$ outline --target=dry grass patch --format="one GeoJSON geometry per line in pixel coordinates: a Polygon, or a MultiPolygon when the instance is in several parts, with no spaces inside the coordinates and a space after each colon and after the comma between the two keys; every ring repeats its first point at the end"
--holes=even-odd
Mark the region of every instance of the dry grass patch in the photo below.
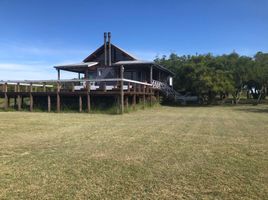
{"type": "Polygon", "coordinates": [[[160,107],[149,110],[135,112],[130,114],[120,115],[62,113],[58,114],[52,113],[0,112],[0,199],[133,199],[263,199],[268,198],[268,116],[268,106],[238,106],[232,107],[160,107]]]}

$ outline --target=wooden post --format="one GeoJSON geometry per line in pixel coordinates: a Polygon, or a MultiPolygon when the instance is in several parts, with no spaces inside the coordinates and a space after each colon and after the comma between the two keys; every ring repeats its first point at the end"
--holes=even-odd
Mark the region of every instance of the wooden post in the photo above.
{"type": "Polygon", "coordinates": [[[128,82],[128,92],[130,92],[130,82],[128,82]]]}
{"type": "Polygon", "coordinates": [[[58,75],[58,80],[60,80],[60,69],[57,69],[58,75]]]}
{"type": "Polygon", "coordinates": [[[153,93],[152,95],[153,91],[152,87],[151,85],[149,89],[150,93],[150,97],[149,95],[150,99],[150,105],[151,107],[153,103],[152,100],[153,93]]]}
{"type": "Polygon", "coordinates": [[[75,91],[74,87],[74,83],[72,81],[72,87],[71,91],[74,92],[75,91]]]}
{"type": "Polygon", "coordinates": [[[5,84],[3,84],[2,87],[2,91],[4,94],[5,90],[5,84]]]}
{"type": "Polygon", "coordinates": [[[8,97],[8,107],[10,107],[10,97],[8,97]]]}
{"type": "Polygon", "coordinates": [[[133,85],[134,89],[134,93],[132,101],[132,106],[135,111],[136,107],[136,91],[137,89],[136,84],[133,85]]]}
{"type": "Polygon", "coordinates": [[[86,83],[87,93],[87,97],[86,95],[87,99],[87,112],[89,113],[91,109],[90,100],[90,84],[88,80],[86,83]]]}
{"type": "MultiPolygon", "coordinates": [[[[18,105],[18,111],[22,110],[21,109],[21,95],[19,94],[17,95],[18,105]]],[[[17,92],[20,93],[20,85],[21,84],[17,83],[17,92]]]]}
{"type": "Polygon", "coordinates": [[[82,112],[82,97],[83,96],[79,95],[79,112],[82,112]]]}
{"type": "Polygon", "coordinates": [[[103,86],[104,88],[104,92],[107,92],[106,83],[105,81],[103,86]]]}
{"type": "Polygon", "coordinates": [[[123,114],[124,112],[124,92],[123,88],[124,84],[123,78],[124,68],[122,64],[120,67],[120,79],[121,77],[120,86],[120,105],[121,103],[120,108],[120,113],[123,114]]]}
{"type": "Polygon", "coordinates": [[[8,86],[6,82],[3,86],[3,90],[5,98],[4,105],[4,109],[7,110],[8,108],[8,98],[9,100],[7,93],[7,91],[8,87],[6,86],[8,86]]]}
{"type": "Polygon", "coordinates": [[[143,110],[145,108],[145,104],[146,100],[145,95],[145,85],[143,85],[143,110]]]}
{"type": "Polygon", "coordinates": [[[59,96],[60,88],[60,84],[61,83],[57,82],[57,90],[56,99],[57,103],[56,101],[57,105],[56,104],[57,109],[57,112],[60,112],[61,107],[60,102],[60,94],[59,96]]]}
{"type": "Polygon", "coordinates": [[[18,107],[17,106],[17,97],[14,97],[14,108],[18,107]]]}
{"type": "Polygon", "coordinates": [[[84,73],[86,75],[84,76],[86,80],[87,78],[88,80],[88,69],[86,69],[84,73]]]}
{"type": "Polygon", "coordinates": [[[46,92],[46,83],[43,83],[43,92],[46,92]]]}
{"type": "Polygon", "coordinates": [[[153,66],[150,66],[150,84],[152,84],[153,78],[153,66]]]}
{"type": "Polygon", "coordinates": [[[30,101],[30,112],[32,112],[33,108],[33,99],[32,92],[33,90],[32,83],[30,83],[30,95],[29,93],[30,101]]]}
{"type": "Polygon", "coordinates": [[[127,111],[128,109],[128,96],[125,96],[125,103],[124,103],[126,107],[127,111]]]}
{"type": "MultiPolygon", "coordinates": [[[[149,95],[150,101],[150,106],[152,106],[152,86],[147,86],[149,90],[149,94],[150,93],[149,95]]],[[[153,66],[150,66],[150,84],[152,84],[153,80],[153,66]]]]}
{"type": "Polygon", "coordinates": [[[47,103],[48,108],[48,112],[51,112],[51,98],[49,94],[47,97],[48,105],[47,103]]]}

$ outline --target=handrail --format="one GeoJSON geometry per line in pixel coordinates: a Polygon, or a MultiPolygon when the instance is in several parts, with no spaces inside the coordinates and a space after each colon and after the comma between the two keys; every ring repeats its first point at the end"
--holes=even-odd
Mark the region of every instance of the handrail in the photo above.
{"type": "Polygon", "coordinates": [[[72,79],[52,80],[9,80],[5,81],[1,80],[0,83],[1,84],[3,84],[8,83],[6,84],[26,83],[26,84],[29,83],[29,84],[36,83],[58,83],[75,82],[103,82],[118,81],[122,81],[126,82],[135,83],[143,85],[152,86],[152,84],[144,82],[137,81],[129,79],[119,78],[111,78],[107,79],[72,79]]]}

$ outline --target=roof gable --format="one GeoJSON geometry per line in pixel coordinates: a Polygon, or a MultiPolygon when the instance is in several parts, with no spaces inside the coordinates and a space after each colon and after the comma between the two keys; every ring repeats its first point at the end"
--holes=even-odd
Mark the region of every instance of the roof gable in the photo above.
{"type": "MultiPolygon", "coordinates": [[[[136,58],[127,52],[123,50],[115,45],[111,44],[111,59],[112,63],[114,63],[120,61],[124,61],[137,60],[136,58]]],[[[85,62],[99,62],[100,64],[104,64],[104,45],[103,45],[100,47],[86,58],[82,61],[85,62]]],[[[107,48],[107,58],[108,56],[108,46],[107,48]]]]}

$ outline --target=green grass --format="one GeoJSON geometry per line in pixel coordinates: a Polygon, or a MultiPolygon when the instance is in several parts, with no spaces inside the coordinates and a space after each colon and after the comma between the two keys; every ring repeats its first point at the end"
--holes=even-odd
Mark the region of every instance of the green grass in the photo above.
{"type": "Polygon", "coordinates": [[[0,199],[268,199],[268,105],[253,106],[181,107],[156,107],[120,115],[72,113],[0,112],[0,199]]]}

